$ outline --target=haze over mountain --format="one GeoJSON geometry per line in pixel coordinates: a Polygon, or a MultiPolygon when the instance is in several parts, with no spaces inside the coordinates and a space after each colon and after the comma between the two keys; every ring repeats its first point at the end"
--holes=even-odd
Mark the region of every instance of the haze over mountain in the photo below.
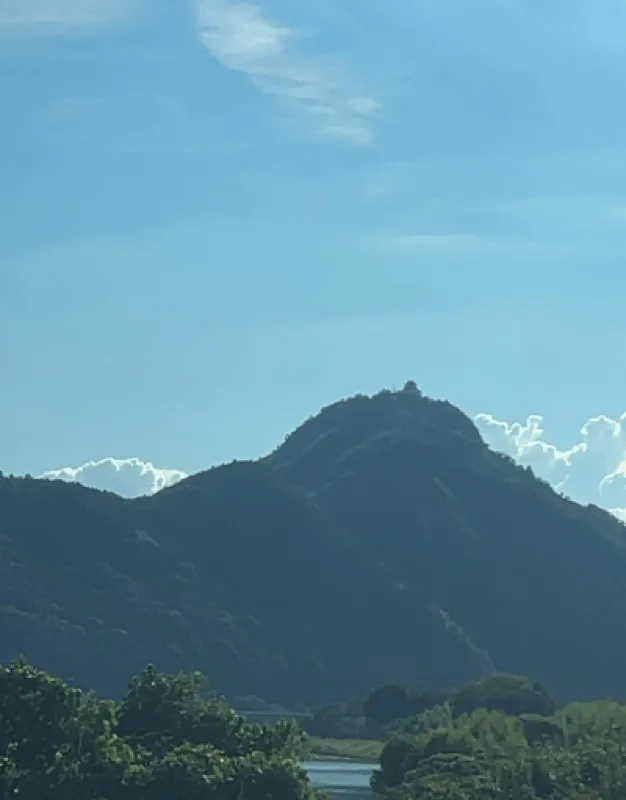
{"type": "Polygon", "coordinates": [[[560,697],[626,696],[626,548],[623,524],[596,506],[583,507],[563,497],[509,457],[489,450],[472,420],[448,402],[429,399],[410,381],[402,391],[362,395],[332,404],[297,428],[270,454],[254,462],[236,462],[182,479],[150,497],[130,500],[63,481],[2,477],[0,483],[0,662],[21,653],[42,666],[108,693],[120,693],[128,674],[149,660],[166,669],[198,668],[207,673],[218,688],[233,695],[253,694],[283,703],[337,701],[395,679],[416,688],[448,687],[494,669],[533,676],[560,697]]]}
{"type": "MultiPolygon", "coordinates": [[[[543,428],[543,421],[541,415],[529,415],[524,422],[508,422],[496,419],[490,413],[475,414],[474,420],[485,441],[496,450],[512,456],[519,464],[531,466],[536,475],[548,481],[553,487],[580,502],[592,503],[605,508],[626,521],[626,411],[617,420],[603,415],[589,418],[581,427],[579,437],[570,445],[560,446],[551,441],[543,428]]],[[[106,457],[74,467],[64,467],[47,471],[41,476],[79,482],[84,485],[115,492],[125,497],[149,495],[186,477],[188,473],[181,469],[164,469],[137,458],[117,458],[106,457]]]]}

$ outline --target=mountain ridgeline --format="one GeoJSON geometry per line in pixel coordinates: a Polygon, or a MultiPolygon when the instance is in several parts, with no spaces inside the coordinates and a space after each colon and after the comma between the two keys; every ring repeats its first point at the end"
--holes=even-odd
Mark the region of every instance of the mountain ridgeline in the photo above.
{"type": "Polygon", "coordinates": [[[373,686],[398,682],[419,690],[440,690],[495,671],[533,676],[561,700],[626,696],[626,528],[608,513],[564,499],[530,471],[486,447],[472,421],[450,403],[425,398],[411,381],[402,391],[355,397],[329,406],[292,433],[271,455],[254,462],[235,462],[193,476],[152,497],[130,500],[65,482],[5,477],[0,480],[0,663],[22,654],[39,667],[110,696],[124,694],[127,678],[151,661],[164,671],[199,669],[224,695],[256,695],[285,705],[330,703],[363,694],[373,686]]]}

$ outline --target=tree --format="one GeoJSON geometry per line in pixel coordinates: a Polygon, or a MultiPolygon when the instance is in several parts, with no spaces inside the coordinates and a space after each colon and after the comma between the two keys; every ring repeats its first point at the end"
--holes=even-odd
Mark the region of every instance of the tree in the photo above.
{"type": "Polygon", "coordinates": [[[556,710],[556,703],[539,683],[525,677],[501,673],[493,673],[463,686],[452,695],[452,702],[456,714],[471,713],[474,709],[483,708],[501,711],[510,715],[529,714],[537,714],[548,717],[556,710]]]}
{"type": "Polygon", "coordinates": [[[165,675],[150,666],[132,680],[127,697],[119,704],[99,700],[21,661],[0,670],[0,797],[30,800],[169,800],[173,797],[195,800],[313,800],[315,793],[294,758],[303,738],[296,723],[284,721],[276,725],[251,725],[241,718],[223,701],[209,696],[204,679],[198,674],[165,675]]]}
{"type": "Polygon", "coordinates": [[[407,689],[399,684],[388,684],[371,691],[363,705],[363,709],[366,716],[379,726],[384,726],[395,720],[407,717],[411,714],[411,706],[407,689]]]}

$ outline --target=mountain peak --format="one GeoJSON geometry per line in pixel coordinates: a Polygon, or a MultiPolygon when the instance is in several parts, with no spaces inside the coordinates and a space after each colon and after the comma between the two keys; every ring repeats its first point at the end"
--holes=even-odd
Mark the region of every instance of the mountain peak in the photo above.
{"type": "Polygon", "coordinates": [[[422,393],[417,384],[414,380],[408,380],[405,384],[402,390],[403,394],[409,394],[416,395],[421,397],[422,393]]]}
{"type": "Polygon", "coordinates": [[[414,380],[408,380],[401,390],[384,389],[372,395],[359,394],[328,405],[286,437],[281,446],[271,455],[274,467],[292,466],[296,462],[323,462],[328,466],[329,462],[358,447],[367,447],[372,441],[384,439],[390,441],[413,439],[429,447],[439,447],[452,440],[463,446],[484,447],[484,442],[474,422],[458,408],[446,401],[428,397],[423,394],[414,380]]]}

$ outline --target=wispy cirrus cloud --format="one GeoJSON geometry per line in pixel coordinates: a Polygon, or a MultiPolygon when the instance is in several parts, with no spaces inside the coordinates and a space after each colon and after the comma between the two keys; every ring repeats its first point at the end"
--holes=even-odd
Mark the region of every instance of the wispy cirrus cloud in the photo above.
{"type": "Polygon", "coordinates": [[[0,0],[0,33],[30,34],[64,34],[96,29],[125,22],[133,18],[139,9],[142,0],[0,0]]]}
{"type": "Polygon", "coordinates": [[[369,145],[375,141],[374,122],[380,106],[376,98],[352,89],[352,82],[339,61],[327,56],[304,56],[294,44],[299,35],[296,30],[268,19],[258,6],[244,2],[230,2],[226,0],[196,0],[195,6],[198,35],[210,54],[226,68],[247,76],[259,90],[277,99],[314,119],[317,132],[357,145],[369,145]]]}
{"type": "Polygon", "coordinates": [[[385,248],[397,251],[433,254],[437,253],[466,255],[473,254],[480,254],[509,255],[513,253],[522,253],[526,255],[560,255],[567,252],[567,248],[563,246],[549,242],[520,239],[489,237],[470,234],[402,234],[389,237],[384,240],[385,248]]]}

